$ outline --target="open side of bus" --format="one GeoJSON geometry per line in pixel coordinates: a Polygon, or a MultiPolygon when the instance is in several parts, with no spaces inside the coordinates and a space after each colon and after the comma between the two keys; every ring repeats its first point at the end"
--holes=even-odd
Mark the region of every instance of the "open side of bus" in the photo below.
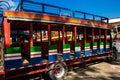
{"type": "Polygon", "coordinates": [[[7,11],[3,11],[3,24],[2,28],[3,32],[2,44],[4,41],[4,50],[3,48],[3,44],[1,47],[0,45],[1,52],[2,50],[0,57],[2,61],[0,65],[0,74],[4,74],[6,79],[11,79],[17,77],[34,74],[37,73],[44,72],[48,71],[49,76],[53,79],[58,79],[63,77],[66,73],[69,66],[76,64],[101,58],[106,58],[111,57],[112,52],[111,39],[112,41],[109,26],[109,24],[107,23],[97,21],[89,20],[84,20],[75,18],[60,16],[44,14],[38,14],[26,12],[7,11]],[[2,65],[3,69],[1,67],[2,65]]]}

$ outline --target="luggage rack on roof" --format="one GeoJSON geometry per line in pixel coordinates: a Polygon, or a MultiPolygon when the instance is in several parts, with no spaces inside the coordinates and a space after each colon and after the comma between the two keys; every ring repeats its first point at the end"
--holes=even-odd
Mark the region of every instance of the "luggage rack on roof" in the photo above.
{"type": "Polygon", "coordinates": [[[71,10],[69,9],[56,6],[51,5],[38,2],[27,0],[22,0],[20,7],[20,11],[24,11],[36,13],[41,14],[48,14],[52,15],[61,16],[73,18],[76,18],[86,20],[94,21],[104,23],[108,23],[108,18],[92,14],[84,12],[71,10]],[[32,5],[33,8],[31,8],[32,5]]]}
{"type": "MultiPolygon", "coordinates": [[[[22,12],[20,11],[30,12],[38,14],[47,14],[51,15],[62,16],[67,17],[80,19],[85,20],[96,21],[94,22],[108,23],[108,18],[92,14],[84,12],[71,10],[67,8],[64,8],[56,6],[51,5],[38,2],[27,0],[21,0],[21,1],[18,5],[15,11],[19,11],[22,12]],[[32,9],[31,7],[32,5],[32,9]]],[[[0,22],[2,22],[2,11],[0,8],[0,22]]]]}

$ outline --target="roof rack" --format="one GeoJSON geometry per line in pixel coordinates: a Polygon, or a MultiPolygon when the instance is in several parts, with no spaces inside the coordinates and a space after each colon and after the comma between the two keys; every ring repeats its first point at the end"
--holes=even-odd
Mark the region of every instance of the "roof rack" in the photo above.
{"type": "MultiPolygon", "coordinates": [[[[62,16],[67,17],[80,19],[94,21],[104,23],[108,23],[108,18],[92,14],[84,12],[79,11],[71,10],[67,8],[64,8],[56,6],[51,5],[38,2],[27,0],[21,0],[18,5],[15,11],[17,11],[22,12],[20,11],[31,12],[37,14],[47,14],[51,15],[62,16]],[[32,5],[32,9],[31,7],[32,5]]],[[[1,19],[2,15],[2,12],[0,12],[0,22],[2,22],[2,17],[1,19]]]]}
{"type": "Polygon", "coordinates": [[[20,11],[24,11],[36,13],[40,14],[45,13],[43,14],[48,14],[52,15],[61,16],[75,18],[86,20],[96,21],[99,22],[104,23],[108,23],[108,18],[92,14],[84,12],[72,10],[67,8],[64,8],[56,6],[51,5],[38,2],[27,0],[22,0],[20,8],[20,11]],[[33,8],[31,8],[32,5],[33,8]]]}

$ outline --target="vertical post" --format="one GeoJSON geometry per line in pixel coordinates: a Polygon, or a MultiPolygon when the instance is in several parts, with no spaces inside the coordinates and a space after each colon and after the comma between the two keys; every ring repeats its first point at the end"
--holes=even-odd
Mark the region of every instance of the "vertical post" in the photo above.
{"type": "Polygon", "coordinates": [[[84,19],[86,19],[86,13],[82,13],[84,14],[84,19]]]}
{"type": "Polygon", "coordinates": [[[4,44],[6,48],[9,47],[10,47],[10,24],[7,19],[8,18],[4,18],[3,25],[4,37],[4,44]]]}
{"type": "Polygon", "coordinates": [[[60,27],[57,29],[59,29],[58,32],[59,40],[60,42],[60,27]]]}
{"type": "Polygon", "coordinates": [[[107,28],[105,31],[105,44],[107,41],[107,28]]]}
{"type": "Polygon", "coordinates": [[[101,29],[99,29],[99,40],[101,43],[101,29]]]}
{"type": "Polygon", "coordinates": [[[63,44],[65,44],[65,26],[63,24],[62,29],[62,36],[63,44]]]}
{"type": "Polygon", "coordinates": [[[92,42],[94,42],[94,28],[92,28],[92,42]]]}
{"type": "Polygon", "coordinates": [[[110,49],[112,49],[112,38],[111,31],[109,29],[110,33],[110,49]]]}
{"type": "Polygon", "coordinates": [[[42,28],[40,26],[40,40],[42,43],[42,28]]]}
{"type": "Polygon", "coordinates": [[[51,45],[51,27],[49,23],[48,26],[48,44],[51,45]]]}
{"type": "Polygon", "coordinates": [[[33,46],[33,26],[31,22],[30,25],[30,46],[33,46]]]}
{"type": "Polygon", "coordinates": [[[62,16],[61,9],[60,7],[59,10],[59,16],[62,16]]]}
{"type": "Polygon", "coordinates": [[[76,45],[77,42],[77,27],[75,25],[74,30],[74,41],[76,45]]]}
{"type": "Polygon", "coordinates": [[[86,43],[86,27],[84,27],[84,43],[86,43]]]}
{"type": "Polygon", "coordinates": [[[42,4],[42,11],[44,14],[45,10],[45,6],[46,5],[42,4]]]}

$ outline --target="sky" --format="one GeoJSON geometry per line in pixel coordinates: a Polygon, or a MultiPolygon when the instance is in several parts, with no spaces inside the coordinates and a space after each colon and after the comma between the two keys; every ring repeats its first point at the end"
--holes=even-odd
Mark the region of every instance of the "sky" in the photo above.
{"type": "MultiPolygon", "coordinates": [[[[120,17],[120,0],[32,0],[34,1],[44,3],[53,5],[63,7],[68,8],[72,10],[76,10],[85,12],[90,13],[97,15],[104,16],[104,17],[113,18],[120,17]]],[[[11,9],[15,9],[15,8],[20,1],[21,0],[1,0],[4,1],[10,1],[15,2],[10,4],[12,5],[11,9]]]]}
{"type": "Polygon", "coordinates": [[[85,12],[94,14],[110,18],[113,18],[120,17],[120,0],[38,0],[41,2],[51,4],[58,6],[65,7],[73,10],[77,10],[85,12]]]}

